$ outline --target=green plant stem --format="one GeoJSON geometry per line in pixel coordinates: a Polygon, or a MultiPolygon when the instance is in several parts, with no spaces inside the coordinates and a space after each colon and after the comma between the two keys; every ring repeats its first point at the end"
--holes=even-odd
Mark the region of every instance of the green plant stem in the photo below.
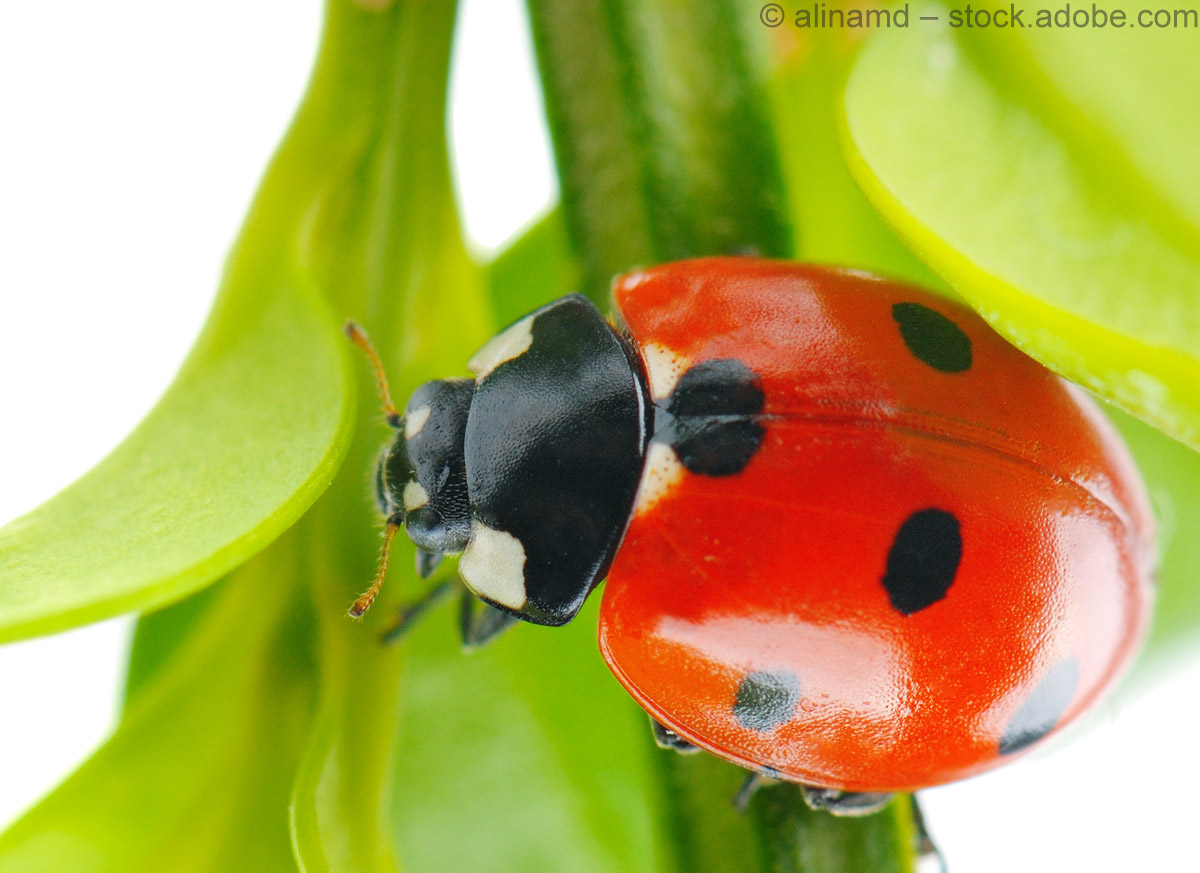
{"type": "Polygon", "coordinates": [[[674,0],[531,0],[531,18],[562,188],[563,209],[570,236],[583,265],[585,290],[600,300],[613,276],[640,265],[704,255],[749,252],[785,257],[792,246],[780,171],[759,82],[753,74],[752,55],[741,35],[737,3],[726,0],[698,5],[674,0]]]}
{"type": "Polygon", "coordinates": [[[912,855],[917,842],[911,797],[901,795],[878,814],[857,818],[839,818],[807,808],[798,792],[781,785],[762,789],[753,800],[750,813],[759,828],[773,836],[767,847],[767,866],[774,873],[816,873],[820,871],[862,871],[866,873],[913,873],[912,855]]]}

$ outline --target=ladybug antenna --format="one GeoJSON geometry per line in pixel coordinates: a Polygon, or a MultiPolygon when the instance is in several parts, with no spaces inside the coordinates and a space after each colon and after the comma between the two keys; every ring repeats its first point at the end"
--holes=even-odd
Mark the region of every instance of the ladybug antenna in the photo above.
{"type": "Polygon", "coordinates": [[[391,544],[401,525],[395,520],[390,518],[385,530],[383,547],[375,579],[371,585],[353,604],[348,611],[349,616],[356,619],[361,617],[370,607],[381,589],[387,569],[391,544]]]}
{"type": "Polygon", "coordinates": [[[347,337],[356,345],[366,353],[371,363],[380,396],[383,403],[383,411],[388,424],[396,428],[400,428],[401,418],[391,398],[384,368],[380,357],[361,327],[352,321],[346,321],[343,330],[347,337]]]}

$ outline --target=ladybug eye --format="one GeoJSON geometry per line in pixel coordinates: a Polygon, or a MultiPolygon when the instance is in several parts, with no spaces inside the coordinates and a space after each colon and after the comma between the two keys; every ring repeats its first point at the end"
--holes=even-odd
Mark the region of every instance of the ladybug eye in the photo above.
{"type": "Polygon", "coordinates": [[[391,515],[388,498],[386,483],[386,465],[390,449],[390,446],[382,452],[376,464],[374,482],[374,498],[379,511],[386,516],[391,515]]]}

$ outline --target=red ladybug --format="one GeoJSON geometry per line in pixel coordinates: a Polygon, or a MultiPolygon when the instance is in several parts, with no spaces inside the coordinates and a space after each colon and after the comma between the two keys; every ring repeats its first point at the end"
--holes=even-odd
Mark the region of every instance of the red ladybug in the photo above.
{"type": "MultiPolygon", "coordinates": [[[[654,720],[660,742],[683,750],[695,746],[769,776],[803,784],[811,801],[844,812],[875,808],[893,791],[909,791],[969,776],[999,765],[1079,716],[1108,689],[1136,651],[1149,617],[1154,552],[1152,519],[1140,477],[1118,436],[1084,393],[1013,349],[971,311],[927,292],[858,272],[752,259],[715,258],[670,264],[621,277],[615,284],[616,327],[578,294],[549,304],[501,333],[471,360],[475,379],[441,380],[418,388],[404,413],[388,416],[401,431],[380,462],[377,494],[392,534],[403,524],[418,546],[423,575],[443,553],[462,552],[461,581],[491,609],[464,616],[464,638],[475,643],[517,619],[558,626],[573,618],[590,591],[607,575],[599,626],[600,652],[620,682],[654,720]]],[[[376,592],[383,573],[351,612],[360,615],[376,592]]]]}

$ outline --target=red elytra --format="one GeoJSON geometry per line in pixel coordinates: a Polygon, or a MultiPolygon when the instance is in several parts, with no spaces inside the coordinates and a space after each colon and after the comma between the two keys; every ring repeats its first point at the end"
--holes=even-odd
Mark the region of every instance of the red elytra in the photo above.
{"type": "Polygon", "coordinates": [[[741,765],[809,785],[855,791],[911,790],[962,778],[997,766],[1079,716],[1110,686],[1135,653],[1149,616],[1154,553],[1152,520],[1141,479],[1117,434],[1084,393],[1017,351],[968,309],[918,289],[856,272],[750,259],[708,259],[661,266],[621,278],[615,286],[616,305],[646,365],[654,398],[667,398],[680,374],[703,360],[735,358],[758,375],[765,398],[762,446],[736,476],[689,474],[668,451],[652,451],[647,478],[604,590],[599,632],[602,654],[621,683],[654,718],[694,744],[741,765]]]}

